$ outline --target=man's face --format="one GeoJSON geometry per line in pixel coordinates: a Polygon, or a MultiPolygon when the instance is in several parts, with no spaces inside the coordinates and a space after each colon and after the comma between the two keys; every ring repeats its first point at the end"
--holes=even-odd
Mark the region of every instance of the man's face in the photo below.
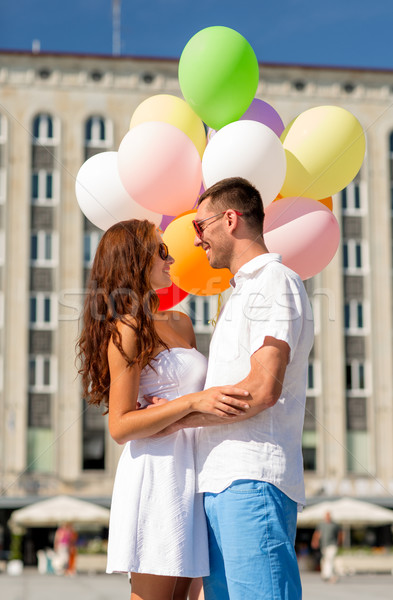
{"type": "Polygon", "coordinates": [[[228,267],[229,263],[228,241],[224,227],[225,211],[221,211],[210,206],[208,197],[198,208],[195,218],[199,225],[201,232],[195,235],[194,246],[201,246],[205,252],[210,265],[214,268],[221,268],[228,267]]]}

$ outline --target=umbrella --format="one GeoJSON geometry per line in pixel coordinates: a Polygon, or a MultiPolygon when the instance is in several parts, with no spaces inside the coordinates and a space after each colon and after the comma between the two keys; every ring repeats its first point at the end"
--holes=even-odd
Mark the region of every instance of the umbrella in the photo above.
{"type": "Polygon", "coordinates": [[[110,510],[93,503],[77,499],[69,496],[61,495],[46,500],[40,501],[20,509],[13,511],[8,523],[11,529],[17,527],[51,527],[58,526],[60,523],[68,521],[76,525],[85,525],[92,524],[97,525],[108,526],[110,510]]]}
{"type": "Polygon", "coordinates": [[[312,527],[323,521],[327,512],[329,512],[333,521],[344,526],[361,527],[371,525],[385,525],[393,523],[393,510],[387,509],[374,504],[347,497],[338,500],[326,501],[319,503],[304,509],[304,511],[298,515],[298,527],[312,527]]]}

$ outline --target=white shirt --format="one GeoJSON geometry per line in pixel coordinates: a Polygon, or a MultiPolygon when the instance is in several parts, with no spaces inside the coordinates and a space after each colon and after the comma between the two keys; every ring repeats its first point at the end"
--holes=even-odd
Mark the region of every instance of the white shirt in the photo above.
{"type": "Polygon", "coordinates": [[[270,482],[301,506],[305,503],[302,451],[302,439],[306,394],[308,357],[313,341],[313,321],[311,307],[303,284],[299,276],[281,263],[281,255],[269,253],[257,256],[239,269],[231,283],[234,290],[219,317],[210,345],[208,370],[205,388],[226,384],[234,384],[245,378],[250,372],[250,358],[263,344],[266,335],[289,343],[290,354],[280,398],[274,406],[245,421],[229,425],[209,426],[198,430],[197,451],[198,491],[221,492],[235,480],[250,479],[270,482]]]}

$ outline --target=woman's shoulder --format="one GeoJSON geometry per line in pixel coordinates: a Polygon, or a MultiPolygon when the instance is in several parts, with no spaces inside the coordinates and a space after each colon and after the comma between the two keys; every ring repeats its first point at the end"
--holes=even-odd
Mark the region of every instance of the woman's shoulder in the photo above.
{"type": "Polygon", "coordinates": [[[125,353],[130,357],[135,356],[137,351],[137,340],[136,321],[132,316],[128,316],[120,320],[119,318],[115,324],[115,329],[112,334],[108,346],[109,355],[110,357],[113,351],[116,355],[121,353],[114,342],[114,339],[120,341],[118,333],[121,337],[121,345],[125,353]]]}
{"type": "Polygon", "coordinates": [[[184,313],[180,311],[165,311],[168,323],[173,329],[193,346],[195,345],[195,335],[192,322],[189,316],[184,313]]]}

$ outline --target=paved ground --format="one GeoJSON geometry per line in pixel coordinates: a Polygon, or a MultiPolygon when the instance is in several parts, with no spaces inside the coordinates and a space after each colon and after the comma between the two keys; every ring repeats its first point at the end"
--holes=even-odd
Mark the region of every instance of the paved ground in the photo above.
{"type": "MultiPolygon", "coordinates": [[[[52,575],[39,575],[37,571],[28,570],[21,576],[10,576],[3,573],[0,574],[0,599],[5,600],[129,600],[129,587],[126,576],[116,575],[78,575],[74,577],[59,577],[52,575]]],[[[360,575],[342,578],[335,584],[323,583],[318,573],[303,573],[303,600],[393,600],[393,575],[360,575]]]]}

